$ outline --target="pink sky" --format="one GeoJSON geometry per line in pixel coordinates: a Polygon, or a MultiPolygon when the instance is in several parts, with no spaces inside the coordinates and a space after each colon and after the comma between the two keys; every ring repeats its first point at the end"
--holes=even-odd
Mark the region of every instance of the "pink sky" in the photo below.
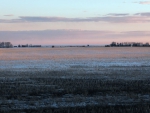
{"type": "Polygon", "coordinates": [[[150,1],[139,1],[125,0],[127,1],[116,0],[116,2],[106,0],[104,1],[97,0],[91,1],[81,0],[72,2],[68,0],[63,1],[61,0],[54,1],[40,0],[36,2],[32,0],[27,0],[24,2],[17,0],[13,2],[9,0],[1,1],[2,6],[0,8],[0,41],[11,41],[14,45],[23,44],[29,44],[54,45],[72,45],[70,44],[76,45],[80,44],[101,45],[108,44],[113,41],[120,42],[133,42],[131,41],[140,42],[150,42],[150,1]],[[11,6],[7,4],[11,4],[11,6]]]}

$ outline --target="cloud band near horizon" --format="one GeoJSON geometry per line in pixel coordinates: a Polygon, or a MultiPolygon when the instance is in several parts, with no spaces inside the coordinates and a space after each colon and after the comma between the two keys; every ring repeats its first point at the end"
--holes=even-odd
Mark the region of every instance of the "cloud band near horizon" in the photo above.
{"type": "Polygon", "coordinates": [[[111,31],[89,31],[83,30],[85,31],[77,30],[45,30],[43,31],[0,31],[1,42],[2,41],[9,41],[16,45],[19,44],[33,44],[52,45],[63,45],[75,44],[73,45],[79,44],[84,45],[89,44],[93,45],[108,44],[113,41],[122,42],[141,42],[141,36],[144,42],[149,42],[150,31],[137,31],[119,32],[119,33],[111,31]]]}
{"type": "MultiPolygon", "coordinates": [[[[130,15],[127,13],[117,14],[119,13],[111,13],[106,15],[108,16],[95,17],[79,18],[75,18],[59,17],[49,17],[33,16],[21,16],[17,18],[19,19],[0,19],[0,23],[18,23],[35,22],[98,22],[100,21],[112,23],[135,23],[146,22],[150,22],[150,12],[145,12],[141,13],[137,13],[132,15],[130,15]]],[[[9,16],[11,15],[6,15],[9,16]]]]}

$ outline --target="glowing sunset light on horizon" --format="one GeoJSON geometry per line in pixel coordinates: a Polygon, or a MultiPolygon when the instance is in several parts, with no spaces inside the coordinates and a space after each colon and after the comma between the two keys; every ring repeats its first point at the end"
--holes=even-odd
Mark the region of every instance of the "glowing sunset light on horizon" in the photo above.
{"type": "Polygon", "coordinates": [[[118,0],[114,3],[113,1],[101,1],[95,0],[93,1],[79,0],[72,2],[68,0],[63,1],[59,0],[55,1],[40,0],[36,2],[32,0],[20,1],[18,0],[14,1],[6,0],[0,2],[2,4],[3,4],[0,8],[0,41],[7,41],[11,42],[15,45],[22,44],[29,44],[54,45],[52,44],[59,45],[81,45],[85,44],[98,45],[103,45],[111,43],[112,41],[121,42],[150,42],[150,1],[135,1],[127,0],[126,2],[118,0]],[[7,6],[11,3],[11,7],[7,6]]]}

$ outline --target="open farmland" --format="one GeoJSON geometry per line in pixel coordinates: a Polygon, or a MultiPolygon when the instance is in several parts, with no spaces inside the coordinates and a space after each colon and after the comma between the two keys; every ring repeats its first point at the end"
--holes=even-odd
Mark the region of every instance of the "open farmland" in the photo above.
{"type": "Polygon", "coordinates": [[[150,56],[148,48],[131,48],[129,51],[128,48],[112,48],[111,52],[108,48],[96,48],[58,48],[50,49],[52,48],[30,49],[6,49],[6,51],[1,50],[0,55],[0,112],[4,113],[11,112],[25,112],[29,113],[33,112],[45,112],[49,113],[52,112],[57,113],[62,112],[82,112],[89,113],[93,112],[110,113],[118,113],[122,112],[124,113],[128,112],[133,113],[149,113],[150,111],[150,56]]]}
{"type": "Polygon", "coordinates": [[[125,67],[121,68],[116,71],[114,71],[114,67],[109,67],[109,71],[107,70],[103,75],[100,71],[89,73],[85,73],[81,71],[74,70],[70,71],[41,71],[37,70],[31,71],[21,71],[1,70],[0,81],[0,94],[1,92],[0,100],[1,112],[15,112],[20,111],[33,112],[42,111],[44,110],[48,112],[58,112],[70,110],[76,112],[82,111],[88,112],[91,110],[97,112],[97,110],[105,111],[106,110],[116,112],[119,108],[123,113],[127,110],[131,111],[131,113],[145,109],[146,111],[150,111],[150,83],[149,79],[150,77],[149,73],[150,67],[140,67],[142,68],[136,67],[125,67]],[[126,71],[131,71],[127,74],[126,71]],[[144,71],[146,73],[141,73],[144,71]],[[136,76],[138,73],[138,77],[136,76]]]}

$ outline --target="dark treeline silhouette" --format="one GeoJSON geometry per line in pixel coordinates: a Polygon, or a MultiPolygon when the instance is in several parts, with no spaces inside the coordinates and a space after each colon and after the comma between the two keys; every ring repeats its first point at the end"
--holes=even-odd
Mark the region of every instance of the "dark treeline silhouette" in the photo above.
{"type": "Polygon", "coordinates": [[[10,43],[12,42],[0,42],[0,48],[12,48],[14,46],[10,43]]]}
{"type": "Polygon", "coordinates": [[[105,47],[150,47],[150,45],[147,41],[147,43],[135,42],[123,42],[119,43],[117,42],[113,42],[109,45],[105,45],[105,47]]]}
{"type": "Polygon", "coordinates": [[[62,46],[65,47],[90,47],[90,45],[69,45],[67,46],[62,46]]]}
{"type": "Polygon", "coordinates": [[[25,44],[27,45],[18,45],[18,47],[41,47],[41,45],[35,45],[29,44],[31,45],[25,44]]]}

